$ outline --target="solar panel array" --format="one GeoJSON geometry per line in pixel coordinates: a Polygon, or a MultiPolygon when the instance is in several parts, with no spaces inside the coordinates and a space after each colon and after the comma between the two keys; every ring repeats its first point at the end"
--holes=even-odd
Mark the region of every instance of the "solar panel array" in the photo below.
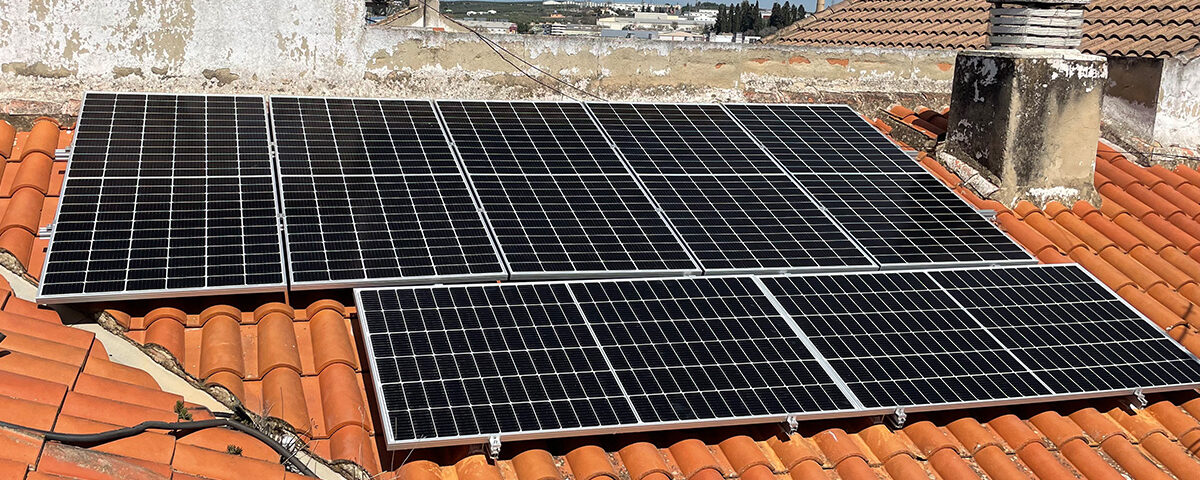
{"type": "Polygon", "coordinates": [[[464,278],[480,280],[507,278],[494,246],[430,101],[272,97],[272,119],[277,145],[291,280],[293,288],[315,288],[338,284],[383,284],[426,283],[464,278]]]}
{"type": "Polygon", "coordinates": [[[99,300],[157,296],[169,291],[173,295],[282,290],[285,285],[264,97],[258,96],[221,96],[101,93],[87,93],[84,97],[54,230],[38,295],[39,302],[58,302],[81,298],[99,300]]]}
{"type": "Polygon", "coordinates": [[[270,111],[277,165],[273,165],[263,98],[91,93],[82,115],[62,206],[42,300],[51,302],[159,295],[162,290],[222,288],[253,291],[287,285],[298,288],[570,277],[629,277],[703,273],[847,271],[898,265],[1029,263],[1032,258],[845,107],[470,101],[440,101],[272,97],[270,111]],[[121,202],[111,213],[93,207],[107,198],[121,202]],[[213,195],[192,203],[180,197],[195,190],[213,195]],[[286,249],[271,239],[281,219],[286,249]],[[180,208],[163,207],[165,197],[180,208]]]}
{"type": "Polygon", "coordinates": [[[882,414],[900,407],[910,411],[1091,395],[1192,388],[1200,383],[1200,362],[1075,264],[956,270],[555,282],[527,284],[357,289],[360,318],[378,382],[390,448],[469,443],[496,434],[512,440],[579,434],[769,421],[813,416],[882,414]],[[585,388],[594,374],[602,387],[585,388]]]}

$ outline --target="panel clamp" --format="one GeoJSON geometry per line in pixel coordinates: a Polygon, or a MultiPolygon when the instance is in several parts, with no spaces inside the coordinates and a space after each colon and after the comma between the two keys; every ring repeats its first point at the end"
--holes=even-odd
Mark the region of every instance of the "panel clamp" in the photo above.
{"type": "Polygon", "coordinates": [[[789,436],[795,434],[798,429],[798,422],[797,418],[795,414],[788,414],[785,419],[786,430],[789,436]]]}
{"type": "Polygon", "coordinates": [[[907,414],[903,407],[897,407],[892,414],[886,416],[887,421],[893,428],[898,429],[903,427],[907,419],[907,414]]]}
{"type": "Polygon", "coordinates": [[[1139,387],[1133,390],[1131,394],[1132,395],[1132,399],[1136,408],[1141,409],[1148,407],[1148,401],[1144,393],[1143,389],[1139,387]]]}
{"type": "Polygon", "coordinates": [[[493,434],[489,436],[487,448],[488,446],[489,456],[493,461],[497,461],[499,459],[501,447],[501,442],[499,434],[493,434]]]}

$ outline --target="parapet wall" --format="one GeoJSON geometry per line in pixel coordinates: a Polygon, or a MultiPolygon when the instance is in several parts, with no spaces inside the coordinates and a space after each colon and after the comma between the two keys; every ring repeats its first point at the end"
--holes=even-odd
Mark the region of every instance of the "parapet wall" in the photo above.
{"type": "MultiPolygon", "coordinates": [[[[74,114],[83,90],[237,93],[277,93],[338,96],[444,98],[563,98],[517,72],[474,35],[363,26],[363,2],[352,0],[313,1],[271,0],[249,3],[224,0],[7,0],[0,2],[0,112],[11,115],[74,114]]],[[[658,101],[775,100],[846,102],[870,112],[893,101],[935,107],[948,103],[953,52],[874,49],[838,49],[729,44],[685,43],[615,39],[503,35],[495,37],[505,48],[569,82],[610,99],[653,99],[658,101]]]]}

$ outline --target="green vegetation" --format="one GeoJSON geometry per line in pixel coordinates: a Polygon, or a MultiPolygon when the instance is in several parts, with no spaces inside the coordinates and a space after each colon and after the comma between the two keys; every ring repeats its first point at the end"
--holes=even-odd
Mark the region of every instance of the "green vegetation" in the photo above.
{"type": "Polygon", "coordinates": [[[442,11],[456,18],[477,18],[512,22],[518,24],[518,33],[528,33],[530,24],[548,22],[596,24],[598,9],[566,5],[546,6],[539,1],[533,2],[488,2],[473,0],[463,1],[445,1],[441,3],[442,11]],[[468,11],[481,12],[487,12],[494,9],[496,14],[485,14],[467,15],[468,11]],[[562,17],[551,17],[557,13],[562,17]]]}
{"type": "Polygon", "coordinates": [[[740,4],[720,5],[718,9],[717,21],[713,28],[714,33],[737,33],[754,34],[765,36],[770,34],[805,17],[806,13],[804,6],[799,4],[793,5],[787,0],[782,5],[774,2],[769,20],[761,18],[759,3],[750,4],[747,0],[743,0],[740,4]]]}

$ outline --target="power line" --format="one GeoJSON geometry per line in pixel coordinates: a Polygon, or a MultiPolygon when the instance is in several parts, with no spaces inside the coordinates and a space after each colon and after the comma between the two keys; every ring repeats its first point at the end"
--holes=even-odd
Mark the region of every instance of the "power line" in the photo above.
{"type": "Polygon", "coordinates": [[[531,63],[473,28],[456,21],[451,17],[439,11],[438,14],[448,20],[474,34],[507,63],[527,77],[539,84],[565,97],[578,101],[579,100],[557,88],[542,81],[514,63],[504,55],[506,53],[540,74],[544,75],[571,89],[598,100],[607,101],[604,97],[583,89],[552,74],[531,63]]]}

